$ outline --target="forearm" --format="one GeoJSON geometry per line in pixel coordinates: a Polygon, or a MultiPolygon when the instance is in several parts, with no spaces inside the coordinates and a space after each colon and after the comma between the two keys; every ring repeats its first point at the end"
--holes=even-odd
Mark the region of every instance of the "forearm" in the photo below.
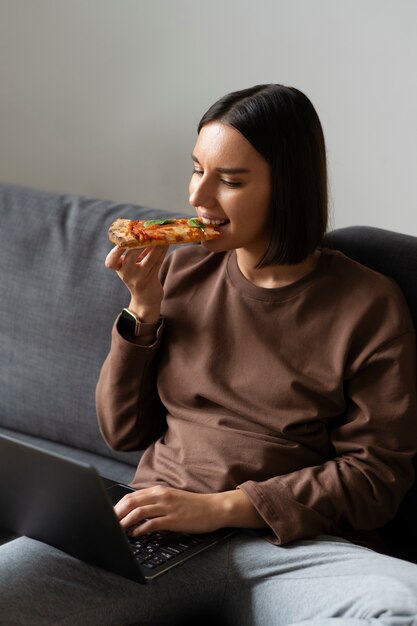
{"type": "Polygon", "coordinates": [[[185,491],[166,486],[159,485],[153,487],[141,489],[126,495],[117,503],[115,510],[123,528],[135,536],[157,531],[172,531],[196,533],[212,532],[220,528],[263,528],[267,526],[244,493],[238,490],[219,493],[201,494],[185,491]]]}
{"type": "Polygon", "coordinates": [[[154,349],[134,345],[120,337],[115,326],[112,333],[112,343],[110,352],[103,365],[96,388],[96,408],[101,432],[108,445],[114,449],[127,450],[135,450],[144,448],[157,438],[166,426],[161,410],[162,406],[154,386],[154,379],[152,375],[152,363],[154,349]]]}
{"type": "Polygon", "coordinates": [[[276,543],[284,545],[295,540],[303,539],[322,534],[342,535],[360,531],[371,531],[381,527],[393,517],[400,501],[411,481],[412,475],[406,467],[407,459],[403,458],[403,468],[394,467],[394,459],[391,466],[375,463],[373,467],[352,458],[339,458],[318,466],[305,468],[285,475],[275,477],[263,482],[248,481],[240,486],[270,527],[276,538],[276,543]]]}
{"type": "Polygon", "coordinates": [[[266,528],[267,524],[244,492],[239,489],[225,492],[217,494],[213,494],[213,498],[215,499],[221,527],[232,527],[257,529],[266,528]]]}

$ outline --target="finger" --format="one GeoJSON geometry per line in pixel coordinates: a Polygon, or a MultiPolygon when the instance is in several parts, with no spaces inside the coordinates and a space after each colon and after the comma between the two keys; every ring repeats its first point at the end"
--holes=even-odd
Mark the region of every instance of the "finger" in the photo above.
{"type": "Polygon", "coordinates": [[[138,524],[141,524],[143,521],[151,518],[164,517],[166,514],[163,508],[159,505],[148,505],[143,507],[139,507],[128,513],[126,516],[119,520],[122,527],[126,530],[138,524]]]}
{"type": "Polygon", "coordinates": [[[116,245],[108,254],[105,260],[105,264],[106,268],[115,270],[119,270],[122,265],[122,258],[126,251],[126,250],[116,245]]]}
{"type": "Polygon", "coordinates": [[[131,270],[137,270],[137,265],[142,266],[142,263],[148,255],[152,254],[154,248],[148,247],[139,249],[135,248],[128,250],[123,260],[123,264],[125,268],[129,268],[131,270]]]}
{"type": "MultiPolygon", "coordinates": [[[[136,256],[135,261],[134,259],[135,264],[138,264],[143,260],[149,255],[152,249],[149,247],[142,249],[140,253],[136,256]]],[[[132,257],[133,259],[133,254],[132,257]]]]}
{"type": "Polygon", "coordinates": [[[135,525],[126,533],[131,537],[140,537],[144,535],[158,531],[175,531],[176,529],[175,525],[168,516],[163,516],[159,517],[151,518],[145,520],[137,525],[135,525]]]}
{"type": "Polygon", "coordinates": [[[169,246],[165,245],[157,246],[145,248],[142,253],[138,255],[135,261],[135,265],[140,265],[145,268],[150,269],[161,264],[167,252],[169,246]]]}
{"type": "Polygon", "coordinates": [[[138,492],[127,494],[122,498],[118,501],[114,507],[115,512],[120,521],[132,512],[139,509],[143,506],[151,504],[155,504],[155,497],[150,494],[147,489],[143,489],[138,492]]]}
{"type": "Polygon", "coordinates": [[[166,501],[172,493],[177,493],[178,491],[171,488],[160,485],[139,489],[125,495],[118,501],[114,507],[115,511],[122,514],[126,514],[133,509],[138,507],[163,501],[166,501]]]}
{"type": "Polygon", "coordinates": [[[172,502],[168,492],[164,487],[153,487],[139,490],[125,495],[122,499],[118,501],[114,507],[115,512],[119,520],[123,526],[128,526],[141,520],[150,515],[154,516],[165,515],[172,507],[172,502]]]}

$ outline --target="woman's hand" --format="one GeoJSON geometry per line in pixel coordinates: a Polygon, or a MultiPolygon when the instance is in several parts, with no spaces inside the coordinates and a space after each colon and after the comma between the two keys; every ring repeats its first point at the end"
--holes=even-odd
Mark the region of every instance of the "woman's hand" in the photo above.
{"type": "Polygon", "coordinates": [[[115,506],[115,511],[123,529],[132,536],[140,536],[150,532],[162,530],[195,533],[211,532],[222,527],[235,527],[258,528],[266,527],[265,523],[243,491],[237,490],[214,494],[198,494],[164,486],[155,486],[130,493],[123,497],[115,506]]]}
{"type": "Polygon", "coordinates": [[[138,315],[143,322],[153,322],[158,321],[163,293],[163,288],[159,278],[159,271],[169,246],[161,246],[139,249],[125,250],[117,246],[108,253],[105,262],[106,267],[115,271],[125,284],[131,295],[130,309],[138,315]]]}

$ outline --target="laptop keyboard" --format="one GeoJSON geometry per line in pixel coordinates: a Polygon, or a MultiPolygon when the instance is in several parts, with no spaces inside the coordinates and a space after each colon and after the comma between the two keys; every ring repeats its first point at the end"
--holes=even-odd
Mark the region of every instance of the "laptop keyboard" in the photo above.
{"type": "Polygon", "coordinates": [[[150,533],[140,537],[128,537],[131,548],[138,563],[142,566],[152,569],[197,546],[201,541],[198,536],[176,533],[169,531],[150,533]]]}

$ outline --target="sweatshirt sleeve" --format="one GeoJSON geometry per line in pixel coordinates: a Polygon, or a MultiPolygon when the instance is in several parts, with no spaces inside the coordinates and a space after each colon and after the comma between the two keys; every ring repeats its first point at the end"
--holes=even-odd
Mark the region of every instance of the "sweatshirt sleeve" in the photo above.
{"type": "Polygon", "coordinates": [[[111,346],[110,351],[101,369],[96,389],[96,408],[101,433],[106,442],[111,448],[124,451],[139,450],[144,449],[164,432],[166,425],[165,413],[157,391],[155,369],[157,355],[163,329],[163,320],[156,331],[155,342],[148,346],[141,345],[137,342],[126,339],[118,332],[117,319],[112,329],[111,346]]]}
{"type": "Polygon", "coordinates": [[[401,500],[412,483],[414,476],[412,459],[417,449],[417,413],[416,388],[415,335],[407,332],[381,346],[367,357],[356,372],[345,379],[346,412],[331,429],[330,436],[335,452],[334,458],[318,466],[308,467],[261,482],[247,481],[239,486],[247,495],[273,532],[273,541],[279,544],[323,534],[347,534],[357,531],[369,531],[381,527],[395,515],[401,500]]]}

